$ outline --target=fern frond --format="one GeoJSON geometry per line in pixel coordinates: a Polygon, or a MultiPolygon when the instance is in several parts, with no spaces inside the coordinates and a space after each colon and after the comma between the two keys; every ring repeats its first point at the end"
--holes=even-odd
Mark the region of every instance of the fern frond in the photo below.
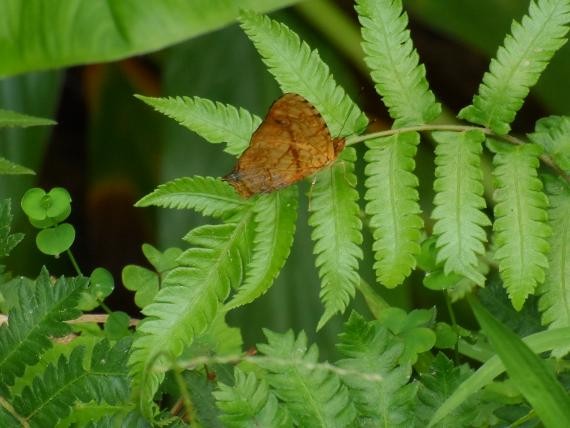
{"type": "Polygon", "coordinates": [[[230,185],[218,179],[209,177],[194,176],[179,178],[161,185],[151,193],[145,196],[135,204],[139,207],[155,206],[178,209],[192,209],[204,215],[219,218],[225,218],[241,210],[252,206],[252,202],[239,197],[230,185]]]}
{"type": "Polygon", "coordinates": [[[494,197],[496,204],[494,208],[495,220],[493,227],[496,239],[496,248],[495,256],[499,263],[499,272],[515,309],[520,310],[528,295],[532,294],[538,284],[544,281],[548,261],[546,255],[549,249],[546,239],[551,233],[547,213],[548,201],[542,190],[542,182],[537,178],[538,158],[542,151],[539,146],[532,144],[513,146],[489,140],[489,147],[496,152],[493,161],[495,167],[493,173],[496,183],[494,197]]]}
{"type": "Polygon", "coordinates": [[[360,246],[362,242],[362,223],[359,217],[358,194],[355,188],[356,184],[356,177],[354,173],[354,163],[356,159],[356,152],[354,148],[346,148],[341,154],[337,162],[317,174],[315,185],[309,193],[310,201],[309,208],[310,212],[309,223],[312,228],[311,238],[314,243],[314,252],[316,256],[316,263],[321,281],[321,296],[325,309],[317,327],[317,331],[337,312],[343,312],[354,295],[360,280],[358,269],[362,253],[360,246]]]}
{"type": "Polygon", "coordinates": [[[0,109],[0,128],[9,127],[26,127],[37,126],[54,125],[57,123],[50,119],[41,118],[27,115],[22,113],[17,112],[8,110],[0,109]]]}
{"type": "Polygon", "coordinates": [[[570,117],[566,116],[550,116],[536,121],[535,132],[528,135],[529,139],[534,143],[540,145],[551,158],[556,162],[558,166],[568,174],[570,174],[570,117]]]}
{"type": "Polygon", "coordinates": [[[291,186],[276,192],[260,196],[256,202],[254,208],[255,235],[253,245],[253,254],[252,259],[247,267],[245,280],[234,297],[225,306],[226,311],[249,303],[265,293],[269,288],[280,271],[288,257],[294,237],[297,214],[297,186],[291,186]]]}
{"type": "Polygon", "coordinates": [[[408,365],[397,365],[404,350],[403,344],[396,341],[385,328],[381,327],[379,321],[367,322],[359,315],[353,312],[345,325],[338,347],[345,359],[339,360],[336,364],[340,367],[362,373],[362,377],[346,376],[343,381],[348,385],[359,415],[359,426],[370,426],[403,427],[413,426],[413,400],[417,390],[416,386],[409,383],[412,368],[408,365]]]}
{"type": "Polygon", "coordinates": [[[23,239],[24,235],[21,233],[11,233],[11,229],[13,218],[11,211],[11,203],[10,199],[0,200],[0,257],[7,257],[10,253],[18,244],[23,239]]]}
{"type": "Polygon", "coordinates": [[[282,334],[264,330],[268,343],[258,345],[258,349],[268,357],[259,364],[268,371],[266,379],[277,395],[284,403],[292,418],[295,426],[299,426],[307,428],[329,426],[349,426],[355,420],[356,412],[347,390],[336,373],[318,367],[318,348],[314,345],[308,348],[306,335],[302,332],[296,339],[292,331],[282,334]]]}
{"type": "Polygon", "coordinates": [[[485,136],[481,131],[468,131],[463,133],[451,132],[436,132],[432,134],[436,142],[436,164],[434,188],[436,194],[434,200],[435,208],[431,216],[436,220],[433,231],[437,238],[436,247],[438,248],[437,263],[443,263],[444,273],[448,274],[452,272],[465,276],[481,286],[485,283],[485,277],[478,271],[478,256],[485,253],[486,234],[483,227],[492,224],[482,210],[486,205],[483,195],[484,190],[480,165],[480,157],[485,136]]]}
{"type": "Polygon", "coordinates": [[[367,146],[365,174],[368,177],[365,182],[366,213],[370,216],[370,226],[373,230],[375,261],[374,267],[378,281],[390,288],[401,284],[417,263],[415,257],[420,251],[421,229],[423,225],[418,202],[418,179],[413,173],[415,165],[414,159],[419,141],[419,133],[403,133],[384,138],[368,141],[367,146]]]}
{"type": "Polygon", "coordinates": [[[248,146],[251,135],[261,122],[261,118],[251,114],[247,110],[198,97],[175,97],[157,98],[134,95],[139,99],[151,106],[156,110],[172,118],[185,127],[199,135],[210,143],[227,143],[225,151],[234,155],[238,155],[248,146]]]}
{"type": "Polygon", "coordinates": [[[92,402],[100,403],[104,402],[113,405],[126,402],[129,398],[129,385],[126,365],[128,352],[130,345],[130,338],[119,341],[112,349],[107,341],[103,341],[97,344],[93,350],[89,368],[83,368],[84,352],[84,347],[76,347],[69,357],[61,356],[56,365],[48,366],[42,378],[36,378],[31,387],[26,387],[20,396],[14,398],[13,405],[18,414],[33,427],[56,426],[58,421],[69,414],[77,402],[87,403],[92,402]]]}
{"type": "Polygon", "coordinates": [[[331,135],[338,136],[341,132],[345,135],[362,131],[366,126],[368,122],[366,117],[340,86],[336,84],[328,67],[319,56],[316,50],[312,50],[297,34],[283,24],[264,16],[249,12],[244,12],[240,17],[241,25],[245,32],[252,41],[264,61],[284,92],[292,92],[300,94],[313,104],[322,114],[331,131],[331,135]]]}
{"type": "Polygon", "coordinates": [[[32,287],[24,282],[19,289],[18,299],[19,304],[12,309],[9,314],[9,322],[0,326],[0,392],[6,393],[6,387],[13,385],[15,377],[22,375],[26,365],[34,365],[39,359],[43,351],[51,346],[50,337],[60,337],[69,333],[71,329],[64,321],[75,318],[81,313],[74,308],[81,294],[87,283],[87,278],[59,278],[56,283],[52,284],[47,270],[43,269],[32,287]]]}
{"type": "MultiPolygon", "coordinates": [[[[547,177],[546,188],[550,202],[549,218],[553,233],[549,240],[550,246],[550,252],[548,256],[549,267],[544,284],[539,288],[542,295],[539,301],[539,308],[542,313],[542,322],[550,328],[570,327],[570,186],[562,180],[547,177]]],[[[558,358],[563,358],[570,350],[569,346],[553,349],[553,355],[558,358]]]]}
{"type": "MultiPolygon", "coordinates": [[[[418,401],[416,413],[423,426],[427,426],[434,413],[457,388],[461,387],[462,382],[468,378],[472,372],[467,365],[457,366],[443,354],[439,353],[435,358],[427,371],[421,374],[421,381],[417,396],[418,401]]],[[[438,422],[436,426],[488,426],[488,424],[474,423],[480,415],[478,414],[490,410],[481,405],[479,395],[472,395],[443,419],[438,422]]]]}
{"type": "Polygon", "coordinates": [[[279,404],[274,394],[269,390],[269,386],[265,380],[258,381],[254,373],[246,374],[237,367],[234,371],[235,384],[231,386],[219,383],[218,390],[214,394],[218,408],[223,412],[220,416],[220,420],[229,428],[240,428],[245,426],[258,427],[292,427],[292,423],[285,407],[279,404]]]}
{"type": "Polygon", "coordinates": [[[140,401],[141,409],[146,417],[150,416],[150,405],[164,374],[151,369],[157,364],[169,364],[173,358],[179,357],[185,346],[189,346],[197,336],[204,332],[218,313],[220,304],[227,296],[231,287],[235,287],[242,279],[242,260],[247,240],[247,230],[250,226],[251,214],[245,213],[237,224],[208,225],[196,228],[185,238],[193,246],[179,257],[179,262],[184,266],[173,269],[164,279],[164,286],[155,297],[153,303],[145,307],[143,312],[147,317],[138,328],[129,362],[130,372],[140,401]]]}
{"type": "Polygon", "coordinates": [[[511,29],[511,34],[507,35],[502,46],[498,50],[495,58],[491,60],[490,69],[484,76],[477,95],[473,99],[472,105],[461,110],[459,117],[474,123],[486,126],[499,134],[507,134],[510,130],[510,125],[528,93],[530,88],[535,84],[557,50],[565,43],[570,19],[570,3],[566,0],[533,0],[530,4],[528,15],[523,17],[521,23],[513,22],[511,29]]]}
{"type": "Polygon", "coordinates": [[[23,166],[10,161],[0,156],[0,175],[35,175],[35,172],[32,170],[23,166]]]}
{"type": "Polygon", "coordinates": [[[418,125],[434,120],[441,113],[441,106],[436,102],[434,94],[430,91],[426,76],[425,66],[419,64],[419,57],[414,47],[407,28],[408,22],[407,14],[403,10],[401,0],[358,0],[356,8],[362,28],[362,45],[365,55],[365,62],[372,71],[371,75],[377,91],[382,97],[394,121],[394,127],[400,127],[418,125]]]}

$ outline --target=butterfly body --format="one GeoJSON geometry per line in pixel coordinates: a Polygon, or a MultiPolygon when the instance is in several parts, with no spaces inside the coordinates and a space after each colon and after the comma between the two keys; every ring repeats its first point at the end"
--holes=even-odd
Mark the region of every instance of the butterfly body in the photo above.
{"type": "Polygon", "coordinates": [[[290,185],[313,174],[333,162],[344,147],[344,138],[332,138],[324,119],[314,106],[300,95],[288,93],[274,102],[264,120],[252,136],[249,147],[242,153],[233,171],[224,177],[242,197],[249,197],[256,194],[271,192],[290,185]]]}

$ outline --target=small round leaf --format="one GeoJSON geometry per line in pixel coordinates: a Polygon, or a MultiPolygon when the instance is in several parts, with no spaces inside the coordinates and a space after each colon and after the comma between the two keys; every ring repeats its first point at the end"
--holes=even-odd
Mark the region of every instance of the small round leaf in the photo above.
{"type": "Polygon", "coordinates": [[[37,220],[44,220],[47,216],[45,208],[43,204],[44,198],[46,194],[44,190],[40,188],[31,188],[24,194],[21,200],[21,205],[22,209],[26,215],[32,219],[37,220]]]}
{"type": "Polygon", "coordinates": [[[75,238],[75,231],[72,225],[64,223],[51,228],[41,230],[36,237],[36,244],[39,250],[45,254],[56,256],[69,249],[73,243],[75,238]]]}
{"type": "Polygon", "coordinates": [[[124,312],[119,311],[115,311],[110,314],[105,322],[104,331],[108,339],[113,340],[118,340],[130,334],[129,329],[129,323],[130,319],[128,315],[124,312]]]}
{"type": "Polygon", "coordinates": [[[107,269],[99,267],[99,268],[94,269],[90,276],[90,290],[93,295],[97,298],[97,300],[101,301],[111,294],[114,288],[114,280],[112,275],[107,269]]]}
{"type": "MultiPolygon", "coordinates": [[[[60,218],[65,215],[69,215],[70,209],[71,197],[67,190],[61,187],[57,187],[50,190],[47,195],[50,198],[48,206],[46,208],[46,213],[48,217],[53,218],[60,218]]],[[[65,217],[63,219],[58,221],[62,221],[65,217]]]]}

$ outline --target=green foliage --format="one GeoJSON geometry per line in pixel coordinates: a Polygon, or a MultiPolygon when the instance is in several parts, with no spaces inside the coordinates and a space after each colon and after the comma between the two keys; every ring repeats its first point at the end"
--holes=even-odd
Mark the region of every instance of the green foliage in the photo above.
{"type": "Polygon", "coordinates": [[[550,116],[536,121],[535,132],[528,135],[529,139],[534,143],[540,145],[548,155],[550,155],[557,165],[567,173],[570,173],[570,117],[566,116],[550,116]]]}
{"type": "Polygon", "coordinates": [[[367,126],[367,119],[357,106],[336,83],[330,73],[329,68],[321,59],[316,51],[311,49],[298,35],[284,25],[267,17],[251,13],[243,13],[240,18],[243,29],[254,44],[268,68],[279,84],[283,92],[294,92],[300,94],[314,105],[322,114],[331,131],[332,136],[339,136],[341,132],[348,134],[359,132],[367,126]]]}
{"type": "MultiPolygon", "coordinates": [[[[297,190],[296,185],[272,194],[260,196],[253,209],[253,233],[253,253],[246,269],[244,281],[235,295],[225,308],[227,310],[249,303],[266,292],[281,269],[288,257],[294,236],[297,213],[297,190]]],[[[252,233],[250,228],[246,233],[252,233]]]]}
{"type": "Polygon", "coordinates": [[[20,113],[17,112],[0,109],[0,128],[9,127],[24,127],[39,126],[54,125],[57,123],[53,121],[54,120],[35,117],[20,113]]]}
{"type": "Polygon", "coordinates": [[[0,175],[33,175],[36,173],[30,169],[17,164],[6,159],[0,156],[0,175]]]}
{"type": "Polygon", "coordinates": [[[491,62],[489,70],[484,76],[477,95],[473,99],[473,104],[465,108],[459,113],[459,117],[490,128],[498,134],[508,134],[510,126],[529,91],[536,82],[556,51],[565,43],[570,19],[570,3],[566,0],[533,0],[530,4],[528,15],[523,17],[521,23],[513,22],[510,35],[506,37],[496,56],[491,62]]]}
{"type": "Polygon", "coordinates": [[[383,102],[387,106],[396,128],[427,123],[438,117],[441,111],[440,105],[435,101],[435,97],[429,89],[425,76],[426,72],[424,66],[419,64],[419,57],[413,46],[407,26],[408,22],[407,14],[403,11],[401,0],[358,0],[356,8],[362,28],[363,47],[366,62],[371,71],[371,76],[375,83],[377,92],[382,96],[383,102]]]}
{"type": "MultiPolygon", "coordinates": [[[[540,309],[543,315],[542,322],[550,328],[570,327],[570,203],[570,186],[561,180],[546,176],[547,182],[546,188],[550,202],[549,217],[553,233],[549,240],[550,250],[548,257],[549,269],[544,283],[540,288],[541,295],[540,304],[540,309]]],[[[570,351],[570,346],[564,346],[553,351],[554,356],[561,358],[570,351]]]]}
{"type": "Polygon", "coordinates": [[[483,227],[492,224],[482,211],[486,206],[483,194],[482,174],[480,168],[480,158],[484,136],[480,131],[469,131],[464,133],[448,132],[439,132],[432,134],[436,142],[436,164],[434,188],[436,192],[432,216],[436,221],[432,231],[437,237],[436,245],[438,249],[437,263],[443,264],[445,274],[455,273],[465,276],[480,285],[484,284],[485,278],[478,270],[478,256],[485,253],[486,234],[483,227]]]}
{"type": "Polygon", "coordinates": [[[418,389],[415,385],[409,384],[412,369],[408,364],[399,366],[399,360],[404,350],[404,346],[396,341],[392,335],[377,322],[366,322],[360,315],[352,314],[340,339],[338,346],[341,353],[345,358],[337,362],[338,366],[360,375],[345,376],[344,380],[351,392],[357,409],[359,426],[381,426],[406,427],[413,423],[414,417],[413,401],[418,389]]]}
{"type": "Polygon", "coordinates": [[[225,150],[231,154],[238,155],[247,147],[251,135],[261,122],[260,118],[243,109],[197,97],[155,98],[140,96],[138,98],[162,113],[173,119],[211,143],[227,143],[225,150]]]}
{"type": "Polygon", "coordinates": [[[11,233],[11,226],[13,218],[11,210],[11,203],[10,199],[0,200],[0,258],[7,257],[14,248],[20,243],[24,236],[22,233],[11,233]]]}
{"type": "Polygon", "coordinates": [[[136,205],[140,207],[153,206],[157,206],[165,208],[184,209],[193,209],[207,216],[211,216],[217,218],[225,218],[243,209],[246,209],[252,206],[251,202],[240,198],[232,188],[226,183],[214,178],[194,176],[190,177],[179,178],[167,183],[161,185],[155,190],[138,201],[136,205]]]}
{"type": "Polygon", "coordinates": [[[165,279],[166,286],[159,291],[152,303],[144,308],[143,312],[147,318],[138,328],[129,362],[130,371],[135,383],[136,391],[140,396],[140,404],[148,417],[150,414],[150,403],[164,376],[162,372],[150,371],[158,364],[168,362],[182,353],[184,346],[189,346],[195,337],[204,332],[215,317],[220,305],[227,297],[231,288],[238,285],[242,276],[242,260],[247,253],[244,247],[251,220],[249,215],[244,215],[237,224],[208,225],[197,228],[190,232],[185,239],[192,247],[181,255],[179,259],[181,266],[169,272],[165,279]]]}
{"type": "Polygon", "coordinates": [[[258,381],[254,373],[245,373],[236,368],[234,373],[235,377],[235,385],[231,386],[219,383],[219,390],[214,393],[217,405],[224,414],[220,418],[228,428],[276,426],[285,428],[293,426],[285,407],[279,405],[277,399],[265,380],[258,381]]]}
{"type": "Polygon", "coordinates": [[[471,299],[471,305],[482,329],[489,338],[496,352],[503,362],[510,377],[516,387],[532,406],[546,426],[559,426],[560,421],[570,421],[570,398],[562,384],[558,382],[554,374],[541,358],[531,351],[527,345],[517,336],[493,318],[479,302],[471,299]]]}
{"type": "Polygon", "coordinates": [[[307,348],[307,340],[304,332],[295,337],[291,330],[284,334],[279,334],[265,330],[268,344],[258,344],[258,349],[268,358],[263,360],[260,365],[267,370],[267,381],[274,390],[276,395],[284,404],[296,425],[305,427],[338,426],[349,426],[356,417],[356,412],[350,398],[348,390],[336,373],[315,366],[318,358],[318,349],[314,346],[307,348]]]}
{"type": "Polygon", "coordinates": [[[5,394],[8,387],[14,383],[15,378],[23,373],[25,366],[35,364],[41,356],[42,352],[52,346],[49,337],[60,337],[70,333],[71,329],[64,321],[75,318],[78,314],[75,306],[87,282],[85,278],[59,279],[53,284],[48,273],[44,268],[32,287],[25,283],[19,290],[18,297],[19,305],[13,308],[9,314],[10,323],[0,325],[0,390],[5,394]]]}
{"type": "Polygon", "coordinates": [[[321,279],[321,290],[320,297],[326,309],[320,320],[317,329],[321,328],[336,312],[343,312],[354,295],[356,288],[360,281],[360,277],[358,273],[358,260],[362,258],[362,251],[360,247],[362,243],[362,223],[359,217],[358,194],[355,188],[356,184],[356,177],[354,173],[354,163],[356,159],[355,148],[346,148],[334,165],[318,173],[316,177],[316,184],[311,188],[309,196],[310,204],[310,211],[309,224],[314,228],[311,237],[315,244],[316,263],[321,279]]]}
{"type": "MultiPolygon", "coordinates": [[[[126,339],[112,347],[105,340],[98,343],[93,350],[88,367],[84,367],[84,347],[76,347],[69,357],[61,356],[57,364],[49,365],[41,378],[36,378],[31,386],[24,389],[20,395],[12,399],[13,409],[21,419],[29,423],[31,427],[38,427],[55,426],[59,420],[69,415],[80,402],[85,406],[104,402],[112,406],[110,410],[114,413],[128,407],[129,388],[126,363],[130,340],[126,339]]],[[[103,412],[99,412],[99,417],[104,417],[103,412]]]]}
{"type": "Polygon", "coordinates": [[[546,255],[549,249],[546,239],[551,233],[551,229],[547,222],[548,216],[547,211],[548,201],[542,190],[542,182],[537,178],[538,156],[541,152],[540,147],[530,144],[515,147],[500,143],[490,143],[490,147],[496,152],[493,162],[495,167],[493,172],[496,182],[494,197],[496,204],[494,208],[495,220],[493,227],[495,233],[496,247],[495,257],[499,262],[499,269],[506,288],[515,308],[520,309],[528,296],[533,293],[537,285],[544,281],[548,261],[546,255]]]}
{"type": "Polygon", "coordinates": [[[420,251],[421,229],[423,225],[418,202],[419,196],[417,189],[418,179],[413,173],[415,163],[413,159],[419,142],[418,133],[403,133],[377,140],[366,142],[369,149],[365,155],[366,166],[365,173],[368,177],[365,183],[367,190],[365,196],[367,201],[366,212],[370,217],[369,224],[373,231],[375,259],[374,267],[378,281],[390,288],[401,284],[417,263],[415,257],[420,251]]]}
{"type": "MultiPolygon", "coordinates": [[[[434,411],[445,401],[452,392],[458,388],[467,377],[471,374],[471,370],[465,365],[457,366],[443,354],[439,353],[433,361],[429,370],[421,375],[419,388],[417,397],[418,401],[418,415],[423,424],[427,425],[432,416],[434,411]]],[[[479,426],[482,424],[477,422],[478,406],[481,405],[478,395],[473,395],[461,405],[448,414],[445,418],[438,422],[435,426],[479,426]]]]}

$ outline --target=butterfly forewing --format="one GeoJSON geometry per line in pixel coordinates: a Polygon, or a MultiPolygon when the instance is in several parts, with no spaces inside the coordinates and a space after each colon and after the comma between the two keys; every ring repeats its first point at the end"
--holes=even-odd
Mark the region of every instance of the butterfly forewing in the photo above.
{"type": "Polygon", "coordinates": [[[270,192],[290,185],[314,173],[334,161],[345,141],[341,139],[333,140],[324,120],[315,107],[298,94],[285,94],[272,105],[265,119],[252,136],[250,145],[240,157],[234,170],[224,178],[243,196],[247,197],[259,193],[270,192]]]}

